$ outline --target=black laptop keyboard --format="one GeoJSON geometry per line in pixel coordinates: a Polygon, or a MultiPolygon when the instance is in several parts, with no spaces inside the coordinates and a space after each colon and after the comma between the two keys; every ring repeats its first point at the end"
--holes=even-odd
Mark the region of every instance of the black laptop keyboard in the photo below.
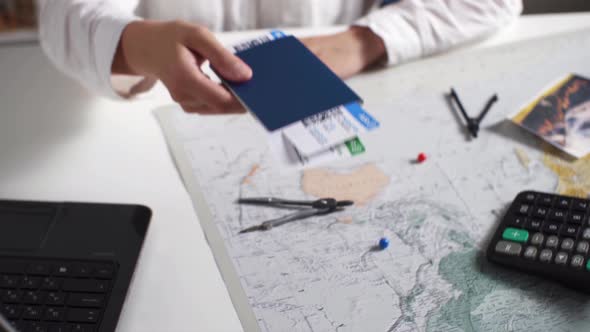
{"type": "Polygon", "coordinates": [[[78,261],[5,257],[0,257],[0,311],[8,321],[12,323],[18,332],[97,332],[117,269],[116,263],[105,261],[78,261]]]}

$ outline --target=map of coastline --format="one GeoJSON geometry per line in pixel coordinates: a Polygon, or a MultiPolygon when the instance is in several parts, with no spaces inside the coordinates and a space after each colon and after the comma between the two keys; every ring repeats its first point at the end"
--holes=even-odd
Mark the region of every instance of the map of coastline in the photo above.
{"type": "Polygon", "coordinates": [[[452,55],[392,69],[396,71],[368,74],[361,83],[368,108],[384,126],[363,138],[367,152],[354,158],[328,163],[323,167],[292,172],[277,167],[265,133],[251,116],[192,117],[177,109],[165,109],[159,114],[192,197],[213,252],[245,330],[267,332],[450,331],[590,331],[590,305],[587,296],[540,278],[493,265],[483,255],[490,237],[514,196],[525,189],[587,197],[590,190],[590,158],[571,160],[543,146],[537,138],[505,119],[549,82],[573,70],[588,77],[587,63],[590,41],[587,32],[474,53],[452,55]],[[284,210],[233,204],[238,198],[263,196],[308,200],[326,196],[356,200],[355,205],[335,214],[301,220],[264,232],[239,234],[240,230],[289,212],[284,210]],[[480,106],[481,100],[495,92],[501,99],[487,118],[477,139],[466,138],[464,126],[442,96],[452,83],[469,109],[480,106]],[[373,249],[382,236],[390,239],[390,247],[380,252],[373,249]],[[410,162],[421,151],[428,153],[428,160],[420,165],[410,162]]]}
{"type": "MultiPolygon", "coordinates": [[[[582,305],[586,302],[582,295],[565,298],[559,295],[561,287],[542,281],[546,290],[539,294],[537,278],[499,268],[487,262],[483,252],[474,245],[474,239],[457,227],[449,229],[444,237],[454,249],[438,261],[438,271],[433,271],[437,255],[430,255],[425,251],[420,253],[424,261],[416,271],[415,282],[412,288],[404,290],[394,286],[395,281],[382,280],[399,296],[399,318],[393,322],[387,331],[412,331],[416,330],[439,331],[494,331],[500,326],[505,331],[527,330],[531,327],[529,321],[532,315],[538,321],[543,319],[542,314],[547,308],[536,304],[533,298],[543,296],[552,302],[565,302],[566,307],[582,305]],[[426,326],[416,319],[416,313],[432,302],[436,295],[426,291],[421,282],[428,280],[427,274],[436,272],[455,289],[455,295],[447,302],[441,301],[437,309],[427,315],[426,326]],[[498,307],[486,297],[497,297],[496,291],[508,297],[502,301],[510,306],[498,307]],[[525,293],[515,296],[509,291],[516,283],[525,293]],[[499,321],[487,321],[485,315],[504,318],[499,321]],[[515,312],[511,308],[525,309],[523,301],[529,304],[525,310],[515,312]]],[[[375,164],[365,164],[348,173],[319,168],[304,171],[302,178],[302,191],[316,197],[336,197],[340,199],[359,199],[363,205],[380,192],[388,182],[384,173],[375,164]],[[363,184],[356,197],[348,191],[352,183],[363,184]]],[[[396,225],[388,225],[402,242],[415,245],[419,237],[411,231],[425,227],[426,217],[422,211],[431,211],[440,216],[448,223],[458,211],[438,206],[433,202],[410,199],[380,206],[379,210],[394,211],[396,225]]],[[[542,164],[553,172],[558,179],[557,193],[587,198],[590,191],[590,157],[573,160],[549,147],[542,157],[542,164]]],[[[578,314],[572,314],[572,318],[564,315],[560,321],[549,320],[542,326],[537,327],[535,331],[558,331],[562,325],[573,322],[578,314]]],[[[516,150],[516,155],[524,168],[528,168],[531,162],[530,156],[521,150],[516,150]]],[[[388,219],[388,215],[379,215],[379,219],[388,219]]],[[[371,260],[364,260],[368,269],[371,260]]],[[[576,319],[589,319],[589,315],[576,319]]]]}

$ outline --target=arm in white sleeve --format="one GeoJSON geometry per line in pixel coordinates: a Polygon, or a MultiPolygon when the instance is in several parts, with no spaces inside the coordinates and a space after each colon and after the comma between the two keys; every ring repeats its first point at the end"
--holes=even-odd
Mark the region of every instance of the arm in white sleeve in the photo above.
{"type": "Polygon", "coordinates": [[[45,52],[58,68],[81,83],[88,88],[107,96],[117,97],[111,82],[111,69],[114,56],[118,46],[122,31],[129,22],[140,19],[133,14],[139,0],[39,0],[39,27],[41,44],[45,52]]]}
{"type": "Polygon", "coordinates": [[[455,46],[483,37],[512,22],[519,16],[522,10],[522,0],[400,0],[400,1],[371,12],[355,24],[362,26],[366,26],[383,39],[388,57],[388,64],[392,65],[402,63],[415,58],[426,56],[443,51],[455,46]]]}

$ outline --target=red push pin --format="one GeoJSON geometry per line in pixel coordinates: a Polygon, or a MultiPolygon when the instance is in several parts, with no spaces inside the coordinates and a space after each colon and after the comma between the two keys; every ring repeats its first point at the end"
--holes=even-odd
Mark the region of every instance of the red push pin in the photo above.
{"type": "Polygon", "coordinates": [[[419,155],[417,157],[417,161],[418,163],[422,163],[426,161],[427,159],[427,155],[424,153],[419,153],[419,155]]]}

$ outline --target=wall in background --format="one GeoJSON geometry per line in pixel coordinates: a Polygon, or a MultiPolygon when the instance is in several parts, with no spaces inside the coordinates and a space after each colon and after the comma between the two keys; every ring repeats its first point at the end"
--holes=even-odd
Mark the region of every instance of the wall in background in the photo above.
{"type": "Polygon", "coordinates": [[[20,29],[30,29],[36,27],[36,13],[34,0],[0,0],[0,32],[4,31],[20,29]]]}

